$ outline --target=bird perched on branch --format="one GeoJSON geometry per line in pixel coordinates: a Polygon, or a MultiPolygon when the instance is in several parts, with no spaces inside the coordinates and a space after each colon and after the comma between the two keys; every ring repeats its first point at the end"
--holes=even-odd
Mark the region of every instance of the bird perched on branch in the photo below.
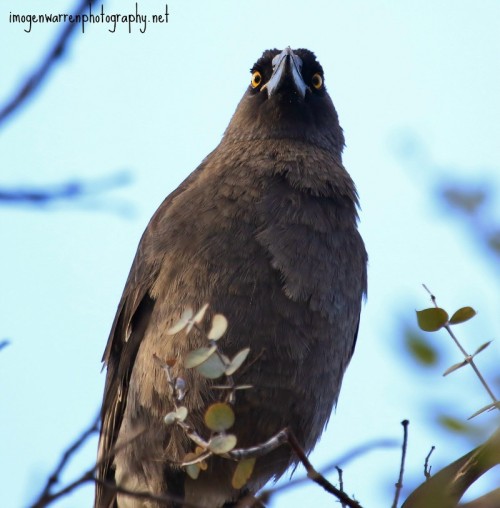
{"type": "Polygon", "coordinates": [[[172,361],[174,374],[187,382],[185,404],[192,425],[203,433],[203,413],[215,397],[210,381],[185,368],[182,360],[189,350],[206,345],[202,336],[182,331],[172,336],[166,333],[186,307],[199,308],[208,301],[211,313],[222,313],[230,323],[222,342],[225,354],[231,356],[247,346],[251,349],[249,365],[237,379],[254,387],[237,393],[234,409],[236,419],[233,430],[240,448],[260,444],[288,426],[307,453],[315,446],[337,400],[343,375],[355,348],[362,299],[366,291],[366,250],[357,229],[357,195],[353,181],[342,164],[344,138],[334,106],[326,90],[323,69],[310,50],[265,51],[251,69],[251,80],[217,148],[206,157],[197,169],[162,203],[145,230],[124,289],[104,355],[107,373],[103,402],[95,506],[125,508],[193,505],[208,508],[234,506],[242,497],[254,493],[270,479],[279,477],[297,459],[286,445],[258,458],[251,478],[241,490],[231,485],[233,462],[213,456],[195,481],[179,465],[194,446],[182,429],[164,424],[164,417],[173,407],[172,395],[163,370],[154,357],[172,361]],[[170,505],[152,499],[164,495],[172,500],[170,505]],[[147,493],[145,497],[125,495],[123,491],[147,493]]]}

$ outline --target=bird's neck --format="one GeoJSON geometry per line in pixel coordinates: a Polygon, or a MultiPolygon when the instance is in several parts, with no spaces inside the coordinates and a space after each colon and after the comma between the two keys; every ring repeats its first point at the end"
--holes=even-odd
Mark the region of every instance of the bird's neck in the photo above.
{"type": "Polygon", "coordinates": [[[224,168],[228,171],[251,173],[257,178],[261,178],[278,176],[284,178],[292,187],[304,190],[313,194],[327,196],[334,194],[340,194],[350,197],[354,203],[358,203],[354,183],[342,164],[341,155],[338,151],[326,149],[309,142],[286,138],[271,138],[269,139],[224,139],[221,144],[226,149],[213,151],[217,158],[222,156],[225,160],[219,160],[215,167],[224,168]]]}

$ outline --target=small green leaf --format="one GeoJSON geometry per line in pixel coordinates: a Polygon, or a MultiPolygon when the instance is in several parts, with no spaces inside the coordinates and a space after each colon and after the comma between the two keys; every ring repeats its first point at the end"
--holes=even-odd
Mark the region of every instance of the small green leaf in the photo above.
{"type": "Polygon", "coordinates": [[[171,327],[166,331],[166,335],[175,335],[186,327],[191,319],[193,315],[193,310],[188,307],[183,311],[179,320],[171,327]]]}
{"type": "Polygon", "coordinates": [[[176,411],[177,419],[180,421],[184,421],[186,418],[188,414],[188,409],[184,406],[179,406],[176,411]]]}
{"type": "Polygon", "coordinates": [[[235,416],[231,407],[227,404],[222,402],[211,404],[205,413],[204,418],[206,426],[213,431],[220,432],[227,430],[234,424],[235,416]]]}
{"type": "Polygon", "coordinates": [[[172,425],[177,420],[177,416],[175,411],[174,411],[166,414],[164,418],[164,423],[167,425],[172,425]]]}
{"type": "Polygon", "coordinates": [[[231,434],[225,435],[217,435],[212,438],[209,443],[209,450],[218,455],[226,453],[232,450],[236,446],[237,440],[236,436],[231,434]]]}
{"type": "Polygon", "coordinates": [[[416,311],[418,324],[420,328],[424,331],[431,332],[436,331],[443,327],[447,323],[448,319],[448,315],[444,309],[440,308],[430,308],[420,311],[416,311]]]}
{"type": "Polygon", "coordinates": [[[227,366],[223,363],[218,354],[212,354],[208,359],[196,367],[196,370],[204,377],[210,379],[216,379],[220,377],[224,374],[226,367],[227,366]]]}
{"type": "Polygon", "coordinates": [[[204,362],[208,360],[208,358],[217,350],[216,346],[212,346],[210,347],[203,347],[193,351],[189,352],[186,356],[184,360],[184,366],[187,368],[193,368],[198,366],[204,362]]]}
{"type": "Polygon", "coordinates": [[[236,372],[241,366],[246,359],[250,351],[250,348],[245,348],[237,353],[226,370],[225,373],[228,377],[229,376],[236,372]]]}
{"type": "Polygon", "coordinates": [[[207,336],[209,340],[215,340],[215,341],[219,339],[223,336],[227,329],[228,323],[226,317],[221,314],[215,314],[212,321],[212,326],[207,336]]]}
{"type": "Polygon", "coordinates": [[[175,411],[169,412],[166,416],[165,414],[164,420],[165,424],[170,425],[176,422],[177,421],[184,421],[188,415],[188,411],[186,407],[184,406],[179,406],[175,411]]]}
{"type": "Polygon", "coordinates": [[[468,307],[463,307],[457,310],[453,315],[449,321],[449,323],[454,325],[468,321],[476,315],[476,311],[471,307],[467,306],[468,307]]]}
{"type": "Polygon", "coordinates": [[[255,458],[250,458],[239,461],[234,472],[232,479],[232,485],[234,489],[240,489],[246,485],[252,474],[256,460],[255,458]]]}
{"type": "Polygon", "coordinates": [[[199,464],[191,464],[185,467],[186,472],[193,480],[197,479],[200,473],[200,468],[199,464]]]}

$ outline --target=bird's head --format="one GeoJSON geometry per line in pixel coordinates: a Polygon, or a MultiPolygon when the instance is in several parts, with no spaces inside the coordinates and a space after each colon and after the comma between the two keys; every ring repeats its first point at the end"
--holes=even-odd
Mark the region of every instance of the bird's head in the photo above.
{"type": "Polygon", "coordinates": [[[238,106],[225,134],[226,139],[250,140],[255,139],[296,139],[309,142],[326,149],[333,150],[340,154],[344,145],[344,138],[333,103],[326,90],[323,69],[313,53],[306,49],[293,50],[289,47],[281,51],[275,49],[265,51],[251,69],[251,82],[238,106]]]}

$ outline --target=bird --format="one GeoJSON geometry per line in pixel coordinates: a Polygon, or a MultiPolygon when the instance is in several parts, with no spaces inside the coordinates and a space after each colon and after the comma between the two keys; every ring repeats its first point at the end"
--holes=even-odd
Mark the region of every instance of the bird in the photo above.
{"type": "Polygon", "coordinates": [[[261,444],[284,428],[290,429],[305,452],[309,453],[318,441],[337,402],[344,373],[350,361],[357,341],[361,309],[367,290],[367,252],[358,228],[358,195],[353,180],[341,162],[345,141],[336,110],[326,88],[324,70],[312,50],[287,48],[266,50],[251,68],[251,79],[218,145],[160,205],[142,235],[115,317],[102,360],[107,369],[102,407],[96,479],[95,508],[182,507],[220,508],[234,506],[297,463],[297,458],[288,446],[281,446],[257,459],[252,475],[245,486],[237,489],[230,483],[234,462],[220,457],[209,457],[206,468],[195,481],[179,463],[195,447],[181,427],[165,425],[164,416],[175,408],[164,370],[154,359],[174,360],[172,372],[186,383],[185,405],[192,425],[203,435],[203,414],[218,397],[212,381],[185,367],[182,359],[191,351],[206,345],[206,336],[185,330],[169,336],[168,331],[187,308],[199,309],[207,302],[210,307],[200,327],[207,328],[216,312],[226,317],[229,327],[220,342],[224,354],[230,357],[248,346],[248,366],[235,375],[236,380],[253,388],[238,391],[234,404],[235,423],[232,430],[241,449],[261,444]],[[171,504],[155,500],[155,495],[170,498],[171,504]],[[127,492],[141,493],[147,496],[129,496],[127,492]]]}

